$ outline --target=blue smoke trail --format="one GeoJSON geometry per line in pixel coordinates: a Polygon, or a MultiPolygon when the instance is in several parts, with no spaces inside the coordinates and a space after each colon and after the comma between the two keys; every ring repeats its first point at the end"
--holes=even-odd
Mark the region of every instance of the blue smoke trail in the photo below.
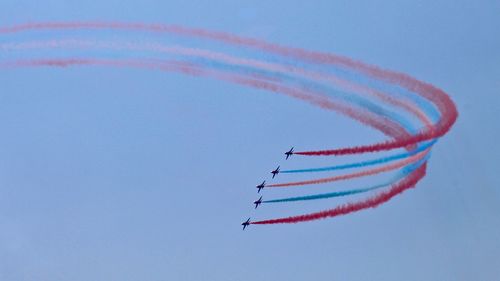
{"type": "Polygon", "coordinates": [[[388,186],[402,179],[417,169],[430,158],[430,151],[425,157],[416,162],[406,166],[398,173],[395,177],[388,181],[377,185],[366,188],[354,189],[343,191],[327,193],[304,196],[284,198],[281,199],[267,200],[262,201],[262,203],[274,203],[287,202],[300,201],[311,200],[324,199],[352,195],[367,192],[387,186],[388,186]]]}
{"type": "Polygon", "coordinates": [[[405,158],[409,157],[421,152],[435,144],[437,142],[437,138],[433,140],[428,142],[420,146],[416,149],[411,151],[386,157],[366,161],[327,167],[305,169],[287,170],[283,170],[279,173],[296,173],[317,172],[330,171],[347,169],[352,168],[358,168],[385,163],[405,158]]]}

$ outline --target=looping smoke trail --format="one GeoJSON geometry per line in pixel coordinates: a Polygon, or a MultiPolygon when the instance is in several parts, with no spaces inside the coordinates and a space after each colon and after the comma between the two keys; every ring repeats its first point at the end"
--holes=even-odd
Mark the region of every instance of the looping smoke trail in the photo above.
{"type": "MultiPolygon", "coordinates": [[[[48,41],[39,41],[17,44],[0,44],[0,49],[9,50],[23,50],[35,48],[58,48],[67,47],[90,48],[99,48],[121,50],[146,50],[172,54],[188,55],[215,61],[219,60],[223,62],[241,66],[254,67],[254,71],[262,70],[272,71],[276,71],[289,74],[301,74],[313,80],[325,80],[334,84],[339,85],[344,89],[363,89],[362,93],[373,95],[378,98],[385,101],[390,101],[391,97],[386,94],[380,93],[373,94],[369,88],[364,88],[356,84],[331,75],[327,75],[288,67],[283,65],[267,63],[249,59],[243,59],[211,51],[199,49],[187,48],[179,46],[166,46],[159,44],[141,44],[110,42],[87,41],[71,39],[70,40],[48,41]]],[[[409,126],[407,121],[400,117],[396,117],[394,113],[390,114],[365,99],[351,97],[349,98],[344,98],[343,102],[348,102],[359,106],[367,110],[372,111],[380,116],[364,114],[368,118],[361,120],[352,114],[346,114],[345,110],[339,112],[365,124],[373,127],[394,138],[404,138],[409,136],[406,130],[409,126]]],[[[411,108],[410,112],[418,115],[418,110],[412,110],[413,108],[403,102],[398,102],[393,101],[388,103],[397,105],[402,108],[411,108]]],[[[263,77],[270,81],[274,79],[266,73],[259,72],[257,77],[263,77]]],[[[203,67],[214,66],[212,63],[200,65],[203,67]]],[[[360,111],[351,107],[351,111],[355,112],[360,111]]],[[[312,92],[312,90],[305,88],[305,91],[312,92]]],[[[316,95],[322,95],[319,92],[315,92],[316,95]]],[[[337,111],[339,109],[329,108],[337,111]]],[[[235,69],[229,69],[235,72],[235,69]]]]}
{"type": "MultiPolygon", "coordinates": [[[[135,52],[141,54],[138,58],[103,58],[86,54],[81,57],[65,57],[51,56],[15,59],[0,60],[0,68],[96,66],[137,68],[181,73],[192,76],[203,76],[292,97],[326,110],[335,111],[385,134],[390,139],[373,144],[332,149],[293,152],[294,155],[319,156],[357,154],[404,148],[407,152],[360,162],[327,167],[295,170],[284,170],[279,173],[298,173],[328,171],[366,167],[401,160],[384,166],[338,176],[305,181],[266,185],[266,187],[283,187],[324,183],[367,176],[402,168],[391,187],[370,198],[321,212],[292,217],[251,222],[255,224],[292,223],[336,216],[377,206],[416,184],[425,174],[427,161],[433,144],[452,127],[458,116],[455,105],[445,92],[430,84],[420,81],[405,74],[387,70],[337,55],[287,47],[251,38],[242,37],[228,33],[172,25],[112,22],[50,22],[46,23],[30,23],[0,28],[0,36],[38,30],[71,32],[77,30],[89,30],[91,35],[100,30],[110,30],[121,31],[128,36],[140,32],[167,34],[223,43],[238,50],[243,47],[249,50],[277,57],[273,62],[234,55],[224,52],[157,43],[107,42],[92,40],[68,39],[62,40],[59,33],[54,40],[16,43],[0,43],[0,52],[8,51],[28,52],[32,49],[76,48],[80,51],[112,50],[118,52],[135,52]],[[409,114],[417,119],[421,127],[415,127],[408,118],[409,114]],[[143,58],[143,52],[155,52],[151,58],[143,58]],[[167,60],[157,55],[168,56],[167,60]],[[397,86],[387,90],[387,86],[397,86]]],[[[265,203],[309,200],[350,195],[376,190],[390,184],[386,183],[367,188],[322,194],[263,201],[265,203]]]]}
{"type": "Polygon", "coordinates": [[[203,38],[256,49],[313,63],[337,66],[356,71],[365,75],[398,85],[425,98],[433,103],[438,109],[443,117],[433,128],[405,138],[392,140],[370,145],[327,150],[311,151],[301,151],[294,153],[300,155],[338,155],[364,153],[406,147],[417,144],[419,142],[441,137],[449,130],[456,120],[458,113],[454,104],[445,92],[429,84],[413,78],[405,74],[383,69],[344,57],[332,54],[310,51],[298,48],[286,47],[252,38],[240,37],[229,33],[212,31],[196,28],[190,28],[173,25],[134,23],[108,22],[49,22],[45,23],[32,23],[0,28],[0,33],[13,33],[31,30],[83,29],[108,29],[125,30],[146,31],[162,33],[170,33],[179,35],[203,38]]]}
{"type": "Polygon", "coordinates": [[[253,79],[254,78],[263,78],[263,76],[249,78],[242,75],[233,75],[225,74],[221,71],[207,69],[202,66],[184,62],[174,61],[166,61],[130,60],[108,59],[85,59],[74,58],[70,59],[49,59],[27,60],[20,60],[3,64],[4,67],[48,66],[56,66],[63,67],[81,65],[93,65],[125,67],[134,67],[154,69],[166,71],[176,71],[195,76],[208,76],[234,83],[260,89],[262,89],[296,98],[317,106],[324,109],[338,112],[351,118],[361,123],[377,129],[387,135],[398,139],[403,134],[407,134],[401,126],[392,120],[364,111],[353,108],[348,104],[338,101],[333,102],[332,100],[316,92],[310,90],[293,88],[271,80],[253,79]],[[166,64],[175,64],[181,67],[173,68],[166,64]]]}

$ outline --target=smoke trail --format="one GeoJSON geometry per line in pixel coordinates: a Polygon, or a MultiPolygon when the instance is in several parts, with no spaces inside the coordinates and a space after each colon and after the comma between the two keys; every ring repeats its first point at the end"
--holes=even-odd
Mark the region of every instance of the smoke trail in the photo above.
{"type": "MultiPolygon", "coordinates": [[[[454,104],[445,92],[431,85],[401,73],[386,70],[341,56],[286,47],[250,38],[246,38],[227,33],[169,25],[133,23],[93,22],[63,23],[33,23],[1,28],[0,34],[32,30],[85,29],[111,29],[127,31],[141,31],[167,33],[184,36],[202,38],[245,47],[295,60],[296,64],[304,63],[317,66],[325,65],[347,70],[344,74],[351,71],[357,76],[353,78],[354,82],[328,74],[300,68],[288,65],[268,64],[254,60],[246,60],[200,50],[175,47],[166,51],[177,51],[196,56],[235,65],[222,70],[207,63],[202,64],[185,61],[175,61],[138,59],[134,60],[92,59],[82,59],[78,58],[27,60],[0,62],[0,67],[32,67],[45,66],[66,67],[80,65],[92,65],[122,67],[133,67],[183,73],[193,76],[204,76],[281,94],[302,100],[308,103],[327,110],[333,110],[380,131],[393,139],[373,144],[326,150],[300,151],[293,153],[300,155],[335,155],[354,154],[404,148],[408,150],[405,156],[396,155],[363,162],[324,168],[294,170],[295,172],[316,171],[327,169],[336,170],[374,165],[404,159],[395,163],[369,170],[333,177],[306,181],[267,185],[265,187],[279,187],[322,183],[365,176],[400,168],[411,163],[415,164],[425,162],[432,144],[424,150],[420,150],[419,143],[428,141],[424,146],[433,142],[446,133],[453,125],[458,117],[458,113],[454,104]],[[409,98],[405,100],[397,99],[382,91],[363,85],[363,80],[365,76],[378,82],[398,86],[408,91],[418,99],[409,98]],[[396,108],[402,109],[414,115],[424,124],[424,128],[416,132],[408,132],[410,126],[398,115],[361,96],[371,97],[396,108]],[[358,95],[338,101],[324,95],[324,91],[315,84],[298,83],[304,78],[336,86],[345,91],[358,95]],[[433,121],[419,107],[424,99],[437,108],[439,115],[433,121]],[[297,75],[299,79],[289,78],[281,74],[297,75]],[[251,71],[247,71],[246,67],[252,67],[251,71]],[[267,72],[282,73],[277,75],[267,72]],[[284,82],[292,82],[289,86],[284,82]]],[[[340,206],[334,209],[301,216],[256,222],[253,224],[284,223],[299,222],[340,215],[371,207],[375,207],[416,184],[425,174],[426,165],[424,164],[387,190],[367,200],[340,206]]],[[[160,50],[163,46],[152,46],[160,50]]],[[[137,46],[125,45],[132,48],[137,46]]]]}
{"type": "Polygon", "coordinates": [[[416,149],[411,151],[372,160],[347,164],[332,166],[328,167],[314,168],[306,169],[284,170],[280,171],[280,173],[298,173],[317,172],[330,171],[348,169],[353,168],[357,168],[380,164],[390,162],[397,160],[406,158],[412,156],[429,148],[433,146],[437,142],[437,138],[420,146],[416,149]]]}
{"type": "Polygon", "coordinates": [[[272,188],[279,187],[283,187],[300,186],[318,184],[326,183],[350,179],[372,175],[393,170],[397,169],[409,164],[417,161],[424,157],[430,150],[430,147],[428,149],[398,162],[380,167],[368,170],[347,174],[331,177],[309,180],[276,184],[267,185],[266,187],[272,188]]]}
{"type": "Polygon", "coordinates": [[[362,193],[370,191],[384,187],[390,185],[406,176],[406,173],[400,173],[392,179],[386,182],[366,188],[354,189],[343,191],[334,192],[318,194],[303,196],[284,198],[280,199],[266,200],[262,201],[262,203],[277,203],[286,202],[303,201],[310,200],[325,199],[329,198],[346,196],[351,195],[362,193]]]}
{"type": "Polygon", "coordinates": [[[109,59],[81,59],[73,58],[71,59],[53,59],[21,60],[1,63],[5,67],[47,66],[53,66],[64,67],[76,65],[94,65],[124,67],[136,67],[153,69],[172,72],[179,72],[195,76],[206,76],[238,84],[282,94],[305,101],[324,109],[338,112],[349,117],[374,128],[393,138],[399,138],[403,135],[406,135],[405,130],[397,123],[391,120],[377,115],[367,111],[356,110],[348,104],[339,102],[333,102],[328,98],[318,93],[308,90],[289,87],[275,81],[267,81],[256,79],[257,77],[249,78],[243,75],[238,75],[230,74],[220,71],[204,69],[202,66],[184,62],[176,61],[153,61],[141,59],[131,60],[109,59]]]}
{"type": "MultiPolygon", "coordinates": [[[[142,44],[92,41],[69,39],[61,40],[39,41],[17,44],[8,43],[0,44],[0,49],[7,50],[20,50],[36,48],[56,48],[65,47],[94,48],[108,48],[118,50],[145,50],[173,54],[192,56],[208,60],[208,63],[204,61],[203,66],[212,66],[220,69],[222,65],[217,65],[212,61],[219,61],[230,64],[240,66],[252,67],[254,71],[270,71],[288,74],[303,75],[308,78],[318,81],[324,80],[330,82],[344,89],[353,91],[357,89],[366,95],[372,95],[382,100],[408,110],[417,115],[418,119],[428,120],[419,115],[418,110],[414,110],[411,106],[396,100],[382,93],[362,87],[350,82],[334,76],[317,73],[297,68],[250,59],[245,59],[231,56],[221,53],[200,49],[187,48],[179,46],[167,46],[159,44],[142,44]]],[[[404,138],[410,135],[404,131],[413,127],[404,118],[394,113],[385,110],[373,103],[363,98],[338,93],[335,95],[347,102],[366,108],[376,114],[380,115],[387,120],[395,120],[404,126],[395,127],[393,123],[385,125],[394,127],[387,135],[397,138],[404,138]],[[395,132],[400,130],[400,134],[395,132]]],[[[266,73],[258,73],[259,76],[268,77],[270,81],[272,77],[266,76],[266,73]]],[[[234,72],[239,69],[229,68],[229,72],[234,72]]]]}
{"type": "Polygon", "coordinates": [[[209,39],[247,47],[315,63],[339,66],[394,84],[398,85],[427,99],[435,104],[441,113],[442,118],[433,128],[402,139],[397,139],[369,145],[327,150],[296,152],[300,155],[336,155],[365,153],[411,146],[419,142],[441,137],[449,130],[456,120],[458,113],[454,104],[445,92],[429,84],[413,78],[405,74],[386,70],[341,56],[331,54],[309,51],[303,49],[286,47],[251,38],[246,38],[227,33],[204,30],[171,25],[132,23],[80,22],[67,23],[61,22],[51,23],[32,23],[3,28],[0,28],[0,33],[9,33],[40,29],[106,29],[139,30],[155,32],[163,32],[209,39]]]}
{"type": "Polygon", "coordinates": [[[7,43],[0,44],[0,49],[5,50],[20,50],[38,48],[56,48],[67,47],[90,48],[109,48],[119,50],[144,50],[164,53],[184,55],[218,61],[233,65],[244,66],[291,75],[296,75],[319,82],[326,82],[343,90],[348,91],[354,94],[361,94],[375,97],[384,102],[406,110],[414,115],[428,127],[432,127],[432,123],[422,111],[414,104],[399,100],[386,93],[343,79],[331,73],[328,74],[304,69],[287,65],[266,62],[253,59],[235,57],[222,53],[196,48],[187,48],[180,46],[171,46],[154,43],[138,44],[130,43],[102,42],[83,40],[66,39],[66,40],[37,41],[17,44],[7,43]]]}
{"type": "Polygon", "coordinates": [[[276,203],[287,202],[300,201],[311,200],[324,199],[352,195],[371,191],[394,184],[396,182],[407,176],[418,168],[426,162],[427,162],[430,157],[430,151],[425,157],[416,162],[405,167],[396,175],[390,180],[386,182],[380,184],[365,188],[354,189],[343,191],[326,193],[304,196],[292,197],[279,199],[269,200],[265,200],[261,203],[276,203]]]}
{"type": "Polygon", "coordinates": [[[389,190],[381,192],[377,195],[362,201],[341,205],[333,209],[318,212],[309,214],[274,219],[251,222],[251,224],[269,224],[292,223],[296,223],[334,217],[347,214],[369,208],[374,208],[388,201],[392,198],[408,189],[412,188],[425,176],[426,170],[426,163],[413,172],[407,177],[401,181],[393,185],[389,190]]]}

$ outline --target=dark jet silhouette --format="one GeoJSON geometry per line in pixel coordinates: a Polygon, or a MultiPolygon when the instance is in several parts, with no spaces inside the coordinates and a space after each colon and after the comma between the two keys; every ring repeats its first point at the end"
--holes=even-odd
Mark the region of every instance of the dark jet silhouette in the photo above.
{"type": "Polygon", "coordinates": [[[265,182],[264,180],[261,184],[256,186],[257,190],[258,188],[258,193],[260,193],[261,189],[263,189],[265,186],[265,182]]]}
{"type": "Polygon", "coordinates": [[[289,151],[285,153],[286,157],[286,161],[292,154],[293,156],[293,151],[294,147],[292,147],[289,151]]]}
{"type": "Polygon", "coordinates": [[[276,169],[271,172],[273,174],[272,178],[274,179],[275,175],[279,173],[280,166],[279,165],[276,169]]]}
{"type": "Polygon", "coordinates": [[[254,201],[255,206],[255,210],[262,202],[262,195],[258,200],[254,201]]]}
{"type": "Polygon", "coordinates": [[[243,226],[243,230],[245,230],[245,229],[249,224],[250,226],[250,219],[249,217],[246,221],[241,224],[243,226]]]}

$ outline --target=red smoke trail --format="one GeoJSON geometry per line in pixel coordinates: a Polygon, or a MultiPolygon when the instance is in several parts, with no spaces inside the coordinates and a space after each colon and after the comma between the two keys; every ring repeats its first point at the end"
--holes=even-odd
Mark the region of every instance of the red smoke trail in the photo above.
{"type": "Polygon", "coordinates": [[[292,223],[296,223],[334,217],[351,213],[370,208],[374,208],[388,201],[393,197],[403,192],[408,189],[413,188],[426,174],[426,163],[420,167],[398,183],[394,184],[391,188],[365,200],[357,202],[344,204],[332,209],[314,213],[283,218],[274,219],[251,222],[251,224],[269,224],[292,223]]]}
{"type": "Polygon", "coordinates": [[[266,187],[274,188],[279,187],[301,186],[306,185],[319,184],[332,182],[350,179],[372,175],[397,169],[418,161],[424,157],[430,150],[430,148],[419,153],[395,163],[390,164],[379,167],[358,172],[341,175],[332,177],[309,180],[296,182],[292,182],[277,184],[266,185],[266,187]]]}
{"type": "MultiPolygon", "coordinates": [[[[414,84],[412,89],[419,92],[434,103],[438,108],[441,113],[441,118],[439,122],[431,128],[405,139],[398,139],[370,145],[327,150],[311,151],[302,151],[296,152],[293,154],[306,155],[341,155],[374,152],[383,150],[387,150],[404,147],[423,141],[441,137],[449,130],[456,120],[458,116],[458,113],[454,104],[448,96],[441,90],[429,84],[418,82],[421,84],[414,84]],[[429,96],[425,91],[427,90],[436,95],[435,97],[429,96]]],[[[409,80],[401,80],[406,82],[409,80]]]]}
{"type": "Polygon", "coordinates": [[[215,40],[237,45],[241,45],[281,55],[295,58],[315,63],[335,65],[358,71],[366,75],[391,83],[399,85],[426,98],[436,105],[441,114],[441,120],[431,129],[426,130],[414,135],[369,145],[328,150],[295,152],[295,154],[306,155],[339,155],[372,152],[412,146],[419,142],[440,137],[448,131],[457,119],[458,113],[454,104],[445,92],[429,84],[413,78],[405,74],[386,70],[344,57],[325,53],[309,51],[303,49],[286,47],[251,38],[246,38],[222,32],[217,32],[200,29],[189,28],[173,25],[133,23],[91,22],[76,22],[70,23],[57,22],[53,23],[33,23],[4,28],[0,28],[0,33],[9,33],[40,29],[106,29],[139,30],[155,32],[164,32],[188,36],[192,36],[215,40]]]}

